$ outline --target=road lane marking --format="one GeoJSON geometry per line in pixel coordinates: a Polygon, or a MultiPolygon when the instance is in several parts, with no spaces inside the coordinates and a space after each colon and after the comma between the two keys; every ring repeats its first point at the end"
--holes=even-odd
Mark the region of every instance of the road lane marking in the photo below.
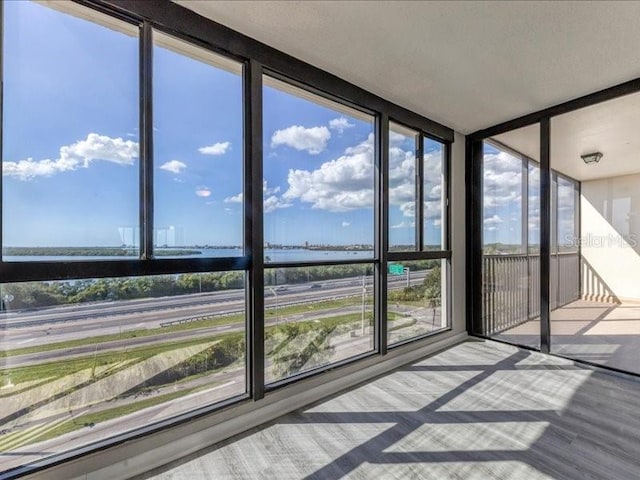
{"type": "Polygon", "coordinates": [[[226,387],[235,383],[237,383],[233,380],[210,388],[207,390],[210,391],[226,387]]]}

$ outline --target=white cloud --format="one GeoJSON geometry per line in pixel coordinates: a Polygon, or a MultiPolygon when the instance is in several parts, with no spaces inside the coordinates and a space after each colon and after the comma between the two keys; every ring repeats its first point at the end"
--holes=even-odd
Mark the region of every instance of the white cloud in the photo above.
{"type": "Polygon", "coordinates": [[[123,165],[133,165],[138,155],[138,143],[120,138],[113,138],[94,133],[90,133],[85,140],[79,141],[69,146],[61,146],[60,153],[61,158],[77,158],[82,159],[84,167],[88,167],[90,162],[96,160],[102,160],[123,165]]]}
{"type": "Polygon", "coordinates": [[[349,227],[351,224],[351,222],[346,221],[342,221],[341,226],[344,228],[349,227]]]}
{"type": "MultiPolygon", "coordinates": [[[[280,187],[278,186],[272,188],[268,187],[266,180],[263,180],[263,208],[265,213],[270,213],[278,209],[291,207],[292,204],[276,194],[280,192],[280,187]]],[[[224,203],[243,203],[243,193],[241,192],[237,194],[237,195],[225,198],[224,203]]]]}
{"type": "Polygon", "coordinates": [[[272,187],[274,188],[269,188],[266,180],[263,180],[263,195],[267,196],[268,195],[276,194],[280,192],[280,186],[272,187]]]}
{"type": "Polygon", "coordinates": [[[15,162],[11,161],[3,162],[3,175],[25,181],[40,177],[48,177],[58,173],[77,170],[79,168],[88,168],[91,163],[98,160],[124,165],[133,165],[138,157],[138,143],[120,138],[114,138],[94,133],[89,133],[86,139],[59,148],[59,158],[35,161],[31,158],[15,162]]]}
{"type": "Polygon", "coordinates": [[[19,178],[17,179],[25,181],[41,176],[48,177],[61,172],[76,170],[78,168],[79,162],[75,160],[61,159],[52,160],[48,159],[38,161],[34,161],[32,158],[15,162],[8,161],[3,163],[3,176],[19,178]]]}
{"type": "Polygon", "coordinates": [[[415,202],[413,201],[408,201],[410,202],[405,202],[399,205],[399,209],[400,209],[404,217],[414,218],[415,216],[415,202]]]}
{"type": "Polygon", "coordinates": [[[226,197],[224,200],[225,203],[242,203],[243,199],[243,193],[241,192],[237,194],[237,195],[229,197],[226,197]]]}
{"type": "Polygon", "coordinates": [[[405,142],[409,137],[408,137],[403,134],[390,130],[389,133],[389,140],[390,146],[395,147],[405,142]]]}
{"type": "Polygon", "coordinates": [[[415,227],[415,222],[407,222],[403,221],[399,223],[391,226],[390,228],[394,229],[413,228],[415,227]]]}
{"type": "Polygon", "coordinates": [[[231,143],[228,141],[224,142],[220,142],[207,146],[199,148],[198,150],[201,154],[217,156],[225,154],[231,147],[231,143]]]}
{"type": "Polygon", "coordinates": [[[278,209],[287,208],[292,206],[292,204],[281,197],[274,195],[266,197],[263,201],[263,208],[265,213],[270,213],[278,209]]]}
{"type": "Polygon", "coordinates": [[[495,225],[503,223],[503,221],[501,217],[497,215],[493,215],[492,217],[486,218],[483,221],[485,225],[495,225]]]}
{"type": "MultiPolygon", "coordinates": [[[[415,155],[412,150],[406,151],[399,146],[406,140],[406,136],[390,131],[389,168],[389,188],[390,206],[399,208],[404,217],[415,218],[416,191],[415,186],[415,155]]],[[[442,217],[442,169],[441,165],[442,157],[438,150],[424,154],[425,167],[424,172],[424,217],[435,222],[442,217]]],[[[408,225],[403,222],[396,228],[403,228],[408,225]]]]}
{"type": "MultiPolygon", "coordinates": [[[[491,232],[491,236],[486,237],[492,241],[515,242],[521,241],[508,232],[516,233],[521,231],[520,211],[522,207],[522,160],[504,151],[500,151],[496,153],[488,153],[483,156],[483,217],[484,230],[487,234],[491,232]]],[[[529,221],[537,219],[536,204],[539,200],[539,168],[529,168],[529,184],[530,188],[529,201],[529,221]]]]}
{"type": "Polygon", "coordinates": [[[323,163],[318,169],[311,171],[295,169],[288,170],[288,189],[283,196],[287,201],[298,199],[303,202],[311,203],[313,208],[328,210],[334,212],[343,212],[356,209],[373,207],[374,151],[373,134],[368,139],[356,146],[346,149],[345,154],[336,159],[323,163]]]}
{"type": "Polygon", "coordinates": [[[292,126],[285,129],[275,131],[272,136],[271,141],[271,148],[281,145],[285,145],[300,151],[306,151],[314,156],[325,150],[327,143],[331,136],[329,129],[325,126],[306,128],[302,126],[292,126]]]}
{"type": "Polygon", "coordinates": [[[329,121],[329,127],[331,130],[335,130],[339,132],[339,133],[343,133],[346,129],[350,128],[355,127],[355,123],[350,123],[346,117],[342,116],[337,118],[336,118],[329,121]]]}
{"type": "Polygon", "coordinates": [[[497,208],[518,203],[521,201],[522,165],[521,160],[505,152],[500,152],[497,154],[488,154],[484,155],[483,168],[483,175],[484,205],[485,209],[497,208]]]}
{"type": "Polygon", "coordinates": [[[196,188],[195,193],[198,197],[200,197],[205,198],[210,196],[212,192],[211,191],[208,187],[204,186],[200,186],[196,188]]]}
{"type": "Polygon", "coordinates": [[[165,163],[159,167],[160,169],[171,172],[177,174],[181,173],[186,169],[187,165],[184,163],[180,161],[176,160],[172,160],[165,163]]]}

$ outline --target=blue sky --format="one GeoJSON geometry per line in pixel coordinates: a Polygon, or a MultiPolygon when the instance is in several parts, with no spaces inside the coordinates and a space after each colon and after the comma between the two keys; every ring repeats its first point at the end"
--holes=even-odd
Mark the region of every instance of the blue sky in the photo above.
{"type": "MultiPolygon", "coordinates": [[[[5,246],[110,246],[137,243],[138,205],[138,39],[29,2],[5,2],[3,193],[3,230],[5,246]]],[[[160,245],[241,245],[242,237],[242,83],[239,75],[158,46],[154,50],[154,173],[156,242],[160,245]]],[[[374,168],[373,119],[325,104],[321,105],[267,85],[264,90],[264,168],[265,240],[272,243],[295,244],[373,244],[374,224],[373,194],[374,168]]],[[[413,140],[391,135],[391,168],[390,201],[392,236],[397,243],[412,243],[415,234],[411,190],[413,179],[413,140]]],[[[425,162],[429,167],[425,191],[428,243],[437,243],[440,236],[440,175],[442,148],[437,142],[425,142],[425,162]]]]}
{"type": "Polygon", "coordinates": [[[266,242],[288,244],[341,244],[360,243],[373,244],[373,183],[374,179],[372,134],[373,120],[359,119],[309,101],[267,85],[264,90],[264,178],[266,182],[264,233],[266,242]]]}
{"type": "MultiPolygon", "coordinates": [[[[484,201],[483,222],[483,239],[485,244],[498,243],[519,245],[522,241],[522,160],[507,152],[499,150],[485,142],[484,147],[483,178],[484,201]]],[[[557,217],[557,239],[560,244],[568,245],[573,243],[576,234],[575,213],[576,194],[573,183],[558,175],[557,183],[553,181],[552,194],[553,199],[557,195],[558,200],[557,217]]],[[[526,217],[528,232],[529,245],[538,245],[540,241],[540,171],[538,166],[530,163],[528,169],[528,211],[526,217]]],[[[556,204],[552,208],[552,228],[555,228],[556,204]]]]}
{"type": "Polygon", "coordinates": [[[29,2],[4,2],[4,33],[3,232],[5,245],[117,245],[121,243],[118,226],[136,224],[138,215],[137,134],[138,119],[137,62],[137,43],[135,39],[29,2]],[[91,159],[91,149],[102,142],[105,157],[111,151],[111,161],[91,159]],[[118,152],[128,149],[129,155],[119,156],[118,152]]]}

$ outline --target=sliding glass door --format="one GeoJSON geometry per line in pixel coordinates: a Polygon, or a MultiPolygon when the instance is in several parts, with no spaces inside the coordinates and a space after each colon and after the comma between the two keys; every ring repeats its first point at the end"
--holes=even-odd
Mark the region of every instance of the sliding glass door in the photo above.
{"type": "MultiPolygon", "coordinates": [[[[539,254],[540,218],[539,167],[536,161],[537,151],[529,149],[528,155],[508,145],[504,140],[510,141],[508,137],[486,139],[483,143],[482,162],[482,327],[484,335],[510,342],[537,348],[540,336],[539,313],[539,254]]],[[[526,139],[535,147],[535,140],[539,137],[537,125],[509,134],[520,139],[526,139]]]]}

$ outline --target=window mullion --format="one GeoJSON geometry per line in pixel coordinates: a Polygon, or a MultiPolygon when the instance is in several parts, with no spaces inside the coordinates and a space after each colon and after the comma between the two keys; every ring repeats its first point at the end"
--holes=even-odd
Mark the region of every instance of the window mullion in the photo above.
{"type": "Polygon", "coordinates": [[[450,194],[451,190],[451,170],[452,172],[451,157],[452,147],[451,143],[444,143],[444,153],[442,171],[443,199],[444,205],[442,213],[443,217],[441,221],[442,228],[441,237],[441,248],[446,251],[450,251],[452,249],[451,244],[451,198],[450,194]]]}
{"type": "Polygon", "coordinates": [[[255,400],[263,398],[265,389],[264,320],[264,253],[263,214],[263,138],[262,65],[252,59],[245,68],[244,89],[244,165],[245,172],[244,181],[245,198],[244,202],[245,216],[245,248],[252,260],[249,272],[248,314],[248,336],[247,347],[249,392],[255,400]]]}
{"type": "Polygon", "coordinates": [[[552,173],[550,169],[550,118],[544,118],[540,123],[540,208],[541,214],[540,237],[540,350],[544,353],[549,353],[550,349],[550,290],[549,281],[551,272],[550,263],[551,250],[552,198],[552,173]]]}
{"type": "Polygon", "coordinates": [[[152,107],[153,41],[153,32],[150,23],[144,22],[141,27],[140,46],[140,144],[139,152],[140,178],[140,258],[144,260],[153,258],[153,202],[154,198],[153,191],[153,111],[152,107]]]}
{"type": "MultiPolygon", "coordinates": [[[[1,59],[4,54],[4,36],[0,30],[0,166],[4,165],[4,145],[3,141],[4,123],[4,99],[3,95],[4,77],[4,63],[1,59]]],[[[4,268],[2,268],[4,247],[4,233],[3,229],[4,223],[3,219],[4,213],[4,208],[2,204],[2,200],[0,200],[0,267],[2,272],[4,273],[4,268]]],[[[0,2],[0,29],[4,28],[4,2],[0,2]]],[[[0,175],[0,199],[4,199],[3,192],[3,186],[4,180],[3,175],[0,175]]]]}
{"type": "Polygon", "coordinates": [[[418,134],[416,137],[416,180],[415,184],[416,192],[416,202],[415,215],[414,219],[416,232],[417,251],[424,251],[424,221],[423,223],[424,210],[424,138],[422,134],[418,134]]]}
{"type": "Polygon", "coordinates": [[[377,229],[377,250],[376,255],[379,260],[375,278],[377,285],[375,299],[375,316],[376,324],[375,328],[376,336],[375,343],[380,354],[386,354],[388,341],[387,336],[387,261],[389,246],[389,127],[389,116],[384,113],[378,117],[376,125],[377,157],[376,162],[378,169],[376,188],[377,204],[379,209],[377,229]]]}

